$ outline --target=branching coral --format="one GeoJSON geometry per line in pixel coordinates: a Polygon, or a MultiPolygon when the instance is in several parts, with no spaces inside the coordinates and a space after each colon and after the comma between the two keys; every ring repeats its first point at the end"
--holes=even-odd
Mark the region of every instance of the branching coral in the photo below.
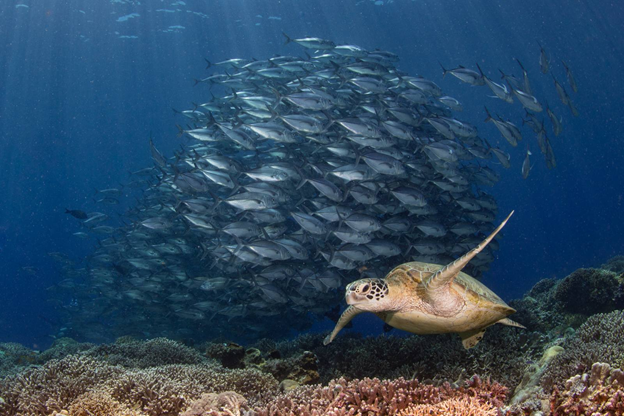
{"type": "Polygon", "coordinates": [[[112,408],[118,406],[123,415],[127,409],[149,416],[176,415],[185,410],[191,402],[200,398],[203,393],[218,393],[234,391],[244,396],[251,405],[262,405],[278,394],[278,383],[271,375],[255,370],[228,370],[211,363],[161,366],[142,369],[127,369],[83,355],[73,355],[60,360],[51,360],[41,367],[31,368],[20,374],[8,377],[0,382],[0,396],[5,400],[0,406],[0,415],[21,416],[47,416],[51,413],[71,409],[75,413],[92,407],[92,397],[101,397],[105,399],[103,404],[112,408]],[[84,396],[86,392],[93,395],[84,396]]]}
{"type": "Polygon", "coordinates": [[[41,367],[29,369],[20,374],[8,377],[0,382],[0,396],[4,398],[5,402],[0,408],[0,415],[24,416],[48,415],[54,411],[58,412],[69,407],[73,401],[94,386],[116,379],[121,372],[121,368],[104,365],[88,357],[70,356],[60,360],[51,360],[41,367]]]}
{"type": "Polygon", "coordinates": [[[204,357],[197,351],[178,342],[164,338],[156,338],[145,341],[134,341],[127,339],[119,340],[123,341],[112,344],[105,344],[99,345],[85,352],[85,355],[93,357],[99,360],[103,360],[115,365],[121,365],[125,367],[136,368],[144,368],[172,364],[198,364],[205,361],[204,357]]]}
{"type": "Polygon", "coordinates": [[[210,393],[201,395],[201,398],[193,402],[190,407],[180,416],[240,416],[242,411],[244,412],[249,410],[246,399],[242,396],[234,392],[230,391],[218,394],[210,393]]]}
{"type": "Polygon", "coordinates": [[[450,398],[434,404],[423,404],[411,405],[397,414],[400,416],[430,416],[434,415],[455,416],[499,416],[498,408],[488,403],[484,403],[473,397],[469,397],[450,398]]]}
{"type": "Polygon", "coordinates": [[[33,364],[38,361],[38,355],[36,352],[16,343],[0,343],[0,377],[15,373],[25,366],[33,364]]]}
{"type": "Polygon", "coordinates": [[[145,416],[145,413],[134,410],[116,400],[109,393],[99,391],[87,392],[77,397],[69,407],[69,416],[91,416],[95,415],[124,416],[145,416]]]}
{"type": "Polygon", "coordinates": [[[280,396],[267,407],[256,410],[258,416],[291,416],[326,415],[331,416],[354,415],[373,415],[378,416],[395,415],[411,406],[438,404],[446,400],[464,398],[473,398],[475,402],[488,405],[490,409],[502,406],[506,393],[506,388],[497,383],[485,382],[474,376],[462,388],[454,389],[448,383],[438,386],[422,384],[415,380],[408,381],[404,379],[388,380],[368,379],[348,381],[344,379],[333,380],[327,387],[303,387],[280,396]]]}
{"type": "Polygon", "coordinates": [[[594,363],[590,373],[575,376],[565,381],[565,388],[561,391],[555,388],[550,401],[552,414],[558,415],[562,414],[585,415],[624,415],[624,372],[619,369],[613,369],[606,363],[594,363]]]}

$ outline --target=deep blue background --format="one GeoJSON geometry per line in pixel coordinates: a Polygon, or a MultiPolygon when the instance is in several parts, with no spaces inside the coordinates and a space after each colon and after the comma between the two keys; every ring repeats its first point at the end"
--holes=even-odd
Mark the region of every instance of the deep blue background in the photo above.
{"type": "Polygon", "coordinates": [[[175,118],[171,108],[183,109],[210,98],[206,86],[193,87],[193,78],[206,76],[203,57],[216,61],[234,57],[265,59],[275,54],[303,54],[301,47],[283,44],[282,30],[294,37],[318,36],[371,49],[384,48],[400,55],[399,68],[413,75],[421,74],[437,82],[446,93],[461,100],[466,110],[457,116],[478,126],[481,134],[492,142],[503,142],[494,126],[484,124],[484,104],[519,124],[523,112],[517,101],[512,107],[489,97],[486,88],[472,88],[451,77],[443,79],[438,60],[448,67],[479,63],[492,78],[498,78],[498,68],[519,74],[513,58],[519,58],[530,72],[534,92],[564,118],[564,134],[551,140],[558,162],[557,170],[547,171],[532,134],[525,130],[525,141],[512,151],[512,167],[492,191],[499,201],[500,216],[515,208],[516,214],[507,226],[501,248],[484,282],[507,300],[518,297],[542,277],[562,277],[579,267],[597,266],[624,250],[622,204],[624,196],[623,96],[624,4],[603,0],[577,1],[507,0],[502,2],[459,0],[396,1],[379,6],[369,1],[308,0],[304,1],[264,0],[209,1],[187,0],[185,5],[171,6],[171,1],[114,2],[24,0],[4,3],[0,13],[0,341],[14,341],[37,347],[49,345],[51,328],[40,317],[56,317],[46,289],[61,279],[58,264],[48,256],[48,252],[63,252],[78,260],[89,254],[92,245],[70,235],[79,230],[76,221],[62,213],[64,207],[113,213],[123,207],[98,207],[92,200],[94,189],[112,187],[128,181],[128,172],[151,165],[147,140],[150,130],[158,147],[168,155],[181,143],[176,137],[175,118]],[[569,91],[560,60],[564,59],[574,71],[580,91],[573,98],[581,114],[576,120],[557,98],[550,75],[538,72],[539,40],[553,58],[553,72],[569,91]],[[534,167],[527,181],[522,179],[520,169],[527,142],[533,151],[534,167]],[[135,12],[141,16],[119,23],[117,18],[135,12]],[[162,31],[175,24],[186,27],[174,33],[162,31]],[[160,12],[156,9],[178,9],[175,13],[160,12]],[[31,7],[13,7],[20,2],[31,7]],[[34,274],[22,268],[35,267],[34,274]]]}

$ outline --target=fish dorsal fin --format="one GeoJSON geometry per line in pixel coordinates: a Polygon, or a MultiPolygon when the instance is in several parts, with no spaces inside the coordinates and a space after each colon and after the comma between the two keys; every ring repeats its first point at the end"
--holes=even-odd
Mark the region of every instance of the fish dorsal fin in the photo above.
{"type": "Polygon", "coordinates": [[[434,273],[428,280],[423,283],[427,292],[432,293],[446,288],[453,282],[456,277],[467,264],[487,246],[496,235],[504,226],[514,212],[513,210],[504,221],[487,237],[476,247],[461,257],[434,273]]]}
{"type": "Polygon", "coordinates": [[[352,305],[344,311],[337,322],[335,327],[331,333],[324,339],[323,344],[327,345],[332,342],[341,329],[345,327],[354,317],[364,312],[364,311],[359,309],[352,305]]]}

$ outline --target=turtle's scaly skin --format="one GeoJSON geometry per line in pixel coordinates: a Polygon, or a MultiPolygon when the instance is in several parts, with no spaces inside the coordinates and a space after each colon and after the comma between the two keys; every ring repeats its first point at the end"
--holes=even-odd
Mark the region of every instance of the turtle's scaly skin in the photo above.
{"type": "Polygon", "coordinates": [[[338,332],[356,315],[363,312],[373,312],[388,324],[396,328],[419,334],[460,333],[465,348],[471,348],[480,341],[486,328],[495,323],[523,327],[505,317],[516,312],[487,287],[461,270],[473,258],[487,245],[507,222],[512,213],[485,240],[474,249],[447,266],[418,262],[405,263],[395,268],[383,279],[362,279],[349,284],[346,289],[346,301],[350,305],[340,318],[334,330],[327,338],[325,344],[331,342],[338,332]]]}

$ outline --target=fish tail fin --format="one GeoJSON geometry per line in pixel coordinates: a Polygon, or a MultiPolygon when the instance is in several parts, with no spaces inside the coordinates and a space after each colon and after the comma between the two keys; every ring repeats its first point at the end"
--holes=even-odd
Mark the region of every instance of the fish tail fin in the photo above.
{"type": "Polygon", "coordinates": [[[295,189],[298,190],[305,185],[305,184],[308,180],[304,177],[301,182],[297,185],[295,189]]]}
{"type": "Polygon", "coordinates": [[[482,77],[485,77],[483,72],[478,63],[476,63],[476,65],[482,77]]]}
{"type": "Polygon", "coordinates": [[[183,136],[184,132],[183,128],[178,124],[175,124],[178,130],[178,133],[176,137],[178,138],[182,136],[183,136]]]}
{"type": "Polygon", "coordinates": [[[286,45],[292,42],[293,40],[293,39],[289,37],[286,33],[282,31],[283,36],[287,39],[286,40],[284,44],[285,45],[286,45]]]}
{"type": "Polygon", "coordinates": [[[443,72],[443,78],[445,77],[448,72],[441,63],[442,62],[438,61],[441,68],[442,68],[443,72]]]}
{"type": "Polygon", "coordinates": [[[489,121],[493,120],[493,119],[488,109],[486,108],[488,107],[484,107],[486,112],[487,116],[485,120],[485,122],[489,122],[489,121]]]}
{"type": "Polygon", "coordinates": [[[206,58],[203,59],[206,61],[207,65],[205,69],[207,70],[208,69],[212,66],[212,63],[206,58]]]}

